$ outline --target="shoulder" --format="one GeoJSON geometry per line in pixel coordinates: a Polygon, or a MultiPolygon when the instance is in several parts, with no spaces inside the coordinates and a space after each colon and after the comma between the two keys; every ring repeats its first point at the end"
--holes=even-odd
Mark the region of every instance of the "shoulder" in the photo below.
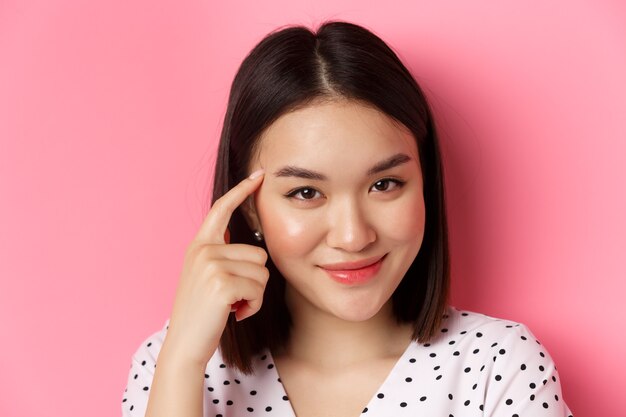
{"type": "Polygon", "coordinates": [[[126,417],[129,416],[143,416],[145,412],[159,353],[163,344],[167,331],[169,320],[167,320],[160,330],[152,333],[149,337],[145,338],[135,350],[132,356],[125,389],[124,390],[122,401],[122,415],[126,417]]]}
{"type": "Polygon", "coordinates": [[[169,325],[169,319],[167,319],[160,329],[154,332],[144,339],[136,349],[133,355],[133,358],[141,362],[143,361],[150,362],[154,365],[156,365],[156,361],[166,336],[169,325]]]}
{"type": "Polygon", "coordinates": [[[477,312],[459,309],[455,307],[451,306],[447,308],[441,328],[441,334],[436,339],[445,339],[449,343],[451,337],[460,340],[471,341],[492,347],[496,347],[503,344],[519,346],[526,346],[532,350],[536,350],[536,345],[541,346],[540,342],[525,324],[515,321],[507,319],[494,317],[477,312]]]}
{"type": "Polygon", "coordinates": [[[443,334],[438,343],[447,345],[452,344],[455,350],[453,354],[459,356],[465,367],[463,371],[471,374],[478,370],[477,376],[483,393],[485,411],[487,415],[504,415],[512,410],[529,412],[533,415],[560,416],[571,415],[562,398],[560,380],[555,363],[545,347],[526,325],[515,321],[493,317],[475,312],[449,307],[441,329],[443,334]]]}
{"type": "Polygon", "coordinates": [[[515,334],[530,333],[529,329],[523,324],[515,321],[491,316],[477,312],[459,309],[453,306],[449,306],[446,310],[442,327],[442,332],[446,332],[452,329],[459,332],[462,335],[469,334],[479,338],[485,337],[485,335],[498,336],[505,336],[515,334]]]}
{"type": "Polygon", "coordinates": [[[466,348],[464,354],[476,354],[476,349],[480,348],[484,355],[487,351],[492,357],[492,362],[497,362],[498,357],[511,364],[511,357],[521,360],[525,358],[534,359],[549,359],[549,354],[538,339],[525,324],[512,320],[494,317],[476,312],[458,309],[452,306],[447,309],[441,329],[442,335],[438,338],[447,343],[466,348]]]}

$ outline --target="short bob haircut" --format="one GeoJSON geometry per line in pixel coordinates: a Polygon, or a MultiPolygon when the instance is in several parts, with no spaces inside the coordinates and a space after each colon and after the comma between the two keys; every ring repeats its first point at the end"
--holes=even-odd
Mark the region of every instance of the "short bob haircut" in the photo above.
{"type": "MultiPolygon", "coordinates": [[[[412,322],[414,326],[413,339],[421,343],[427,342],[438,332],[446,308],[449,284],[449,255],[443,172],[434,120],[424,94],[413,77],[394,52],[377,36],[363,27],[343,21],[326,21],[314,32],[303,26],[286,26],[271,32],[257,44],[243,61],[233,81],[223,124],[216,163],[212,199],[212,204],[248,175],[247,168],[263,131],[283,114],[314,103],[319,100],[347,99],[373,106],[409,129],[417,142],[423,178],[426,216],[424,236],[420,251],[392,296],[393,311],[398,323],[412,322]]],[[[290,335],[291,317],[284,300],[285,280],[269,257],[266,266],[271,271],[260,312],[241,322],[236,322],[231,313],[220,341],[220,350],[226,364],[246,374],[252,374],[251,358],[267,348],[273,351],[284,346],[290,335]]],[[[241,209],[237,208],[229,221],[230,242],[254,245],[265,248],[264,243],[255,240],[241,209]]]]}

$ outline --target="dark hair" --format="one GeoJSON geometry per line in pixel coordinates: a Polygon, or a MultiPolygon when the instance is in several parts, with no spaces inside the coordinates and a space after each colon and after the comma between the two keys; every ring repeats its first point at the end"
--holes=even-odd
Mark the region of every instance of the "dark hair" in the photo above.
{"type": "MultiPolygon", "coordinates": [[[[373,106],[408,128],[416,139],[423,177],[426,218],[423,242],[419,252],[392,297],[393,311],[398,323],[414,322],[413,340],[423,343],[431,339],[438,330],[447,304],[449,281],[449,256],[443,173],[434,121],[422,90],[394,52],[377,36],[361,26],[341,21],[326,21],[314,32],[303,26],[287,26],[270,33],[257,44],[243,61],[233,81],[219,145],[214,180],[212,203],[247,176],[247,168],[262,132],[282,114],[318,100],[341,98],[355,100],[373,106]]],[[[259,313],[237,323],[231,314],[219,344],[225,363],[249,374],[253,372],[251,365],[252,356],[267,348],[273,351],[283,346],[290,336],[291,318],[284,299],[285,280],[269,257],[266,266],[271,272],[259,313]]],[[[231,243],[242,243],[264,247],[256,241],[239,207],[232,215],[229,225],[231,243]]]]}

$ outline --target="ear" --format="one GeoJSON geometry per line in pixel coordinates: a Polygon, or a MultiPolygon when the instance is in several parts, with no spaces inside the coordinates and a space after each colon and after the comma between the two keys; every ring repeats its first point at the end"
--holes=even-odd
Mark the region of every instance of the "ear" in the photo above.
{"type": "Polygon", "coordinates": [[[253,196],[248,196],[244,202],[240,206],[243,215],[249,227],[253,231],[262,231],[258,215],[256,209],[253,196]]]}

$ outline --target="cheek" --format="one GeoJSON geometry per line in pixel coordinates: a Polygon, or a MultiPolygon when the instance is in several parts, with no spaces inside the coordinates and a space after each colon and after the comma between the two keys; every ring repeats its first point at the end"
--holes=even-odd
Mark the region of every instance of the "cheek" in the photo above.
{"type": "Polygon", "coordinates": [[[384,218],[387,220],[385,229],[387,236],[393,240],[401,242],[418,240],[420,244],[423,237],[425,225],[425,209],[423,197],[407,199],[407,200],[387,210],[387,212],[384,218]]]}
{"type": "Polygon", "coordinates": [[[305,256],[312,251],[318,241],[315,232],[314,222],[304,211],[300,212],[296,210],[290,209],[278,201],[274,201],[261,195],[256,200],[256,204],[257,210],[265,238],[265,242],[269,253],[277,266],[282,263],[285,259],[305,256]]]}

